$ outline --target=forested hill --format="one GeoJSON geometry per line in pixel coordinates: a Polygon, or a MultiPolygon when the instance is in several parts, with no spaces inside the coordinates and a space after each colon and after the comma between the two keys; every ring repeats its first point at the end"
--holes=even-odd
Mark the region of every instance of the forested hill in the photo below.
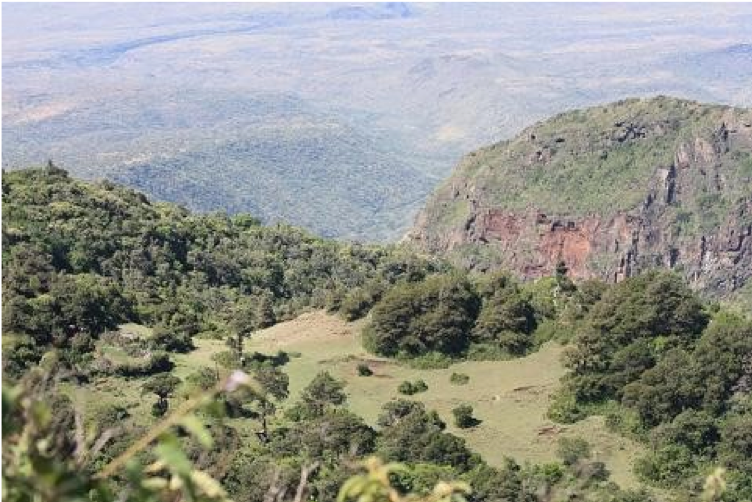
{"type": "Polygon", "coordinates": [[[279,319],[287,319],[307,307],[331,306],[361,298],[363,286],[375,292],[401,277],[420,277],[441,267],[437,261],[422,259],[394,247],[358,245],[321,239],[303,230],[283,225],[263,226],[250,215],[194,214],[173,204],[151,202],[142,194],[106,181],[91,183],[71,179],[65,171],[50,165],[46,168],[8,172],[3,175],[3,236],[4,290],[3,323],[5,333],[27,333],[39,338],[26,355],[34,359],[41,356],[40,347],[57,338],[63,339],[72,324],[93,335],[122,322],[133,321],[189,335],[223,329],[231,318],[263,308],[279,319]]]}

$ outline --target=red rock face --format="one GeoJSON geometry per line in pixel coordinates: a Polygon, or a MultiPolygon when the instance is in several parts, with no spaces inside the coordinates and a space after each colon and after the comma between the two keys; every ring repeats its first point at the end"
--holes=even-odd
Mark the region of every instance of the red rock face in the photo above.
{"type": "Polygon", "coordinates": [[[582,279],[597,277],[615,282],[652,267],[674,268],[680,270],[700,289],[709,289],[730,292],[741,286],[752,274],[752,225],[741,223],[752,218],[752,197],[740,202],[737,208],[729,213],[721,225],[713,232],[689,238],[677,237],[675,227],[667,223],[662,213],[645,211],[640,214],[622,214],[606,219],[595,217],[579,218],[552,218],[537,210],[519,213],[495,209],[485,210],[471,220],[463,232],[454,232],[443,250],[450,253],[464,244],[477,244],[492,248],[499,259],[497,266],[515,271],[524,278],[531,279],[552,275],[559,261],[565,262],[572,277],[582,279]]]}

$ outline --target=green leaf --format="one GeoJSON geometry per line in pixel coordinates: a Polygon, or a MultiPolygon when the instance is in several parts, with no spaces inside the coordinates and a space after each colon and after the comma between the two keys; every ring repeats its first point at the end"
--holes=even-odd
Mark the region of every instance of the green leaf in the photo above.
{"type": "Polygon", "coordinates": [[[192,466],[190,462],[181,447],[177,439],[173,435],[162,437],[154,450],[157,457],[164,462],[175,475],[188,477],[192,470],[192,466]]]}
{"type": "Polygon", "coordinates": [[[194,415],[188,415],[181,420],[180,423],[204,448],[208,449],[213,446],[213,438],[203,422],[199,418],[194,415]]]}

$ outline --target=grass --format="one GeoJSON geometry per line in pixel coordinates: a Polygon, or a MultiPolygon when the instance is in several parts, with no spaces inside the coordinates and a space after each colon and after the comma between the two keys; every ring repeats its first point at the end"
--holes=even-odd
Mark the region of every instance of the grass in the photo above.
{"type": "MultiPolygon", "coordinates": [[[[638,485],[631,471],[631,463],[641,449],[637,444],[608,431],[602,417],[591,417],[577,424],[562,426],[556,425],[545,417],[549,399],[565,370],[560,361],[562,347],[551,343],[544,345],[540,351],[525,358],[502,361],[473,361],[460,363],[445,369],[416,369],[365,353],[357,338],[363,322],[348,323],[321,312],[313,312],[263,331],[248,344],[248,349],[271,353],[281,350],[301,352],[301,357],[292,359],[285,367],[290,377],[292,400],[317,372],[327,370],[337,378],[347,381],[348,407],[374,425],[382,406],[391,399],[405,398],[396,391],[400,382],[422,379],[428,384],[428,391],[408,397],[425,403],[427,407],[437,410],[451,432],[466,439],[469,445],[493,465],[501,465],[506,455],[520,461],[543,462],[555,460],[556,444],[559,438],[582,436],[592,444],[595,458],[606,463],[615,481],[626,488],[638,485]],[[453,426],[452,409],[464,403],[473,405],[475,417],[483,423],[472,429],[460,429],[453,426]],[[457,371],[471,377],[466,385],[458,386],[449,384],[450,376],[457,371]],[[375,374],[368,378],[358,378],[356,365],[366,361],[375,374]]],[[[204,345],[197,352],[208,351],[204,345]]]]}
{"type": "MultiPolygon", "coordinates": [[[[583,437],[591,443],[595,458],[604,462],[612,473],[612,479],[625,488],[639,485],[631,471],[632,461],[641,450],[637,444],[607,430],[602,417],[592,417],[573,425],[559,426],[545,417],[549,399],[565,370],[560,362],[561,346],[548,342],[538,352],[524,358],[501,361],[468,361],[443,369],[418,369],[369,354],[360,346],[359,335],[364,321],[349,323],[317,310],[259,332],[247,343],[246,350],[271,354],[281,350],[301,353],[300,357],[293,357],[284,367],[290,378],[290,403],[294,401],[315,374],[324,370],[345,381],[349,408],[374,426],[383,405],[392,399],[403,398],[421,401],[430,409],[435,409],[446,423],[450,432],[466,439],[470,447],[479,453],[492,465],[501,465],[507,455],[521,462],[544,462],[554,460],[557,442],[560,437],[583,437]],[[451,409],[463,404],[470,404],[480,424],[470,429],[455,428],[451,409]],[[429,390],[410,396],[399,395],[397,388],[401,381],[426,381],[429,390]],[[450,380],[452,373],[461,373],[470,377],[466,385],[451,385],[450,380]],[[374,374],[368,378],[358,377],[357,365],[366,362],[374,374]]],[[[153,399],[141,395],[140,387],[145,379],[101,378],[77,398],[93,406],[108,402],[126,404],[137,423],[144,424],[152,421],[149,411],[153,399]]],[[[222,340],[200,339],[195,340],[197,349],[188,354],[173,354],[174,374],[182,379],[203,366],[214,368],[213,355],[228,349],[222,340]]],[[[252,419],[231,420],[242,436],[250,441],[257,426],[252,419]]]]}

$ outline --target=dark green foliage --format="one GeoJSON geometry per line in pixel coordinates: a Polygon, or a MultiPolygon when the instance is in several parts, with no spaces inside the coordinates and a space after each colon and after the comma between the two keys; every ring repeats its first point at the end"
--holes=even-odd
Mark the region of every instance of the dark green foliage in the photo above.
{"type": "Polygon", "coordinates": [[[382,427],[389,427],[394,425],[402,419],[413,413],[417,413],[421,414],[428,413],[431,422],[437,426],[441,430],[445,430],[445,425],[438,416],[435,411],[426,412],[425,407],[422,403],[416,401],[412,401],[404,399],[395,399],[386,403],[382,408],[382,412],[377,421],[378,425],[382,427]]]}
{"type": "Polygon", "coordinates": [[[472,501],[513,500],[528,500],[523,498],[523,478],[520,466],[513,459],[506,459],[503,467],[499,469],[483,464],[479,465],[467,473],[465,477],[472,487],[473,491],[470,496],[472,501]]]}
{"type": "Polygon", "coordinates": [[[674,349],[667,354],[656,366],[645,371],[640,375],[639,380],[624,387],[623,394],[623,400],[624,404],[636,410],[640,416],[642,422],[651,427],[672,419],[686,409],[698,406],[701,401],[700,393],[701,389],[695,380],[691,355],[682,349],[674,349]]]}
{"type": "Polygon", "coordinates": [[[156,418],[164,416],[169,408],[169,404],[168,400],[164,399],[159,399],[152,404],[151,411],[151,415],[156,418]]]}
{"type": "Polygon", "coordinates": [[[453,409],[452,412],[454,419],[454,424],[459,428],[470,428],[475,426],[480,422],[473,417],[473,409],[471,405],[467,404],[463,404],[453,409]]]}
{"type": "Polygon", "coordinates": [[[167,353],[155,352],[141,361],[136,360],[117,364],[111,369],[111,373],[119,376],[128,377],[140,377],[169,372],[174,366],[167,353]]]}
{"type": "Polygon", "coordinates": [[[203,367],[190,374],[186,378],[186,383],[196,389],[203,390],[207,390],[218,384],[219,377],[215,368],[203,367]]]}
{"type": "Polygon", "coordinates": [[[652,441],[657,448],[673,444],[683,446],[695,455],[705,458],[712,458],[720,438],[719,423],[715,417],[703,411],[687,410],[678,415],[670,422],[664,423],[652,431],[652,441]]]}
{"type": "Polygon", "coordinates": [[[156,394],[160,399],[164,399],[170,396],[181,382],[179,378],[169,374],[164,374],[153,377],[146,382],[142,387],[143,392],[156,394]]]}
{"type": "Polygon", "coordinates": [[[373,310],[371,323],[366,330],[364,342],[369,349],[381,355],[394,356],[400,354],[415,356],[433,351],[448,354],[461,354],[467,347],[470,341],[468,335],[477,314],[478,299],[467,280],[458,276],[434,276],[418,283],[407,283],[397,286],[390,290],[373,310]]]}
{"type": "Polygon", "coordinates": [[[385,289],[384,285],[376,281],[371,281],[365,285],[355,289],[344,295],[339,305],[338,309],[343,318],[348,321],[353,321],[364,317],[381,297],[385,289]]]}
{"type": "Polygon", "coordinates": [[[408,404],[404,401],[395,401],[385,406],[383,415],[379,418],[379,422],[383,427],[378,448],[378,452],[386,458],[396,461],[425,462],[452,466],[460,472],[464,472],[481,463],[479,458],[469,450],[463,440],[444,431],[445,425],[436,414],[427,412],[421,403],[408,404]]]}
{"type": "Polygon", "coordinates": [[[668,273],[652,272],[625,281],[592,296],[601,298],[587,310],[582,331],[567,355],[567,361],[572,371],[549,408],[549,417],[565,422],[579,419],[609,400],[608,426],[613,429],[650,442],[651,452],[636,462],[635,470],[642,479],[658,486],[675,488],[701,475],[703,467],[715,463],[726,465],[743,486],[750,481],[742,473],[749,470],[749,452],[745,445],[744,417],[748,409],[752,355],[752,321],[716,308],[707,307],[674,276],[668,273]]]}
{"type": "MultiPolygon", "coordinates": [[[[78,333],[87,333],[95,343],[102,332],[128,321],[159,327],[154,346],[167,351],[189,351],[190,337],[201,331],[232,335],[235,341],[276,322],[279,317],[292,317],[309,306],[323,307],[326,294],[332,291],[363,292],[372,299],[365,303],[350,301],[359,316],[365,314],[382,290],[401,280],[418,281],[446,266],[395,248],[326,241],[289,226],[262,227],[249,215],[194,214],[174,205],[150,202],[141,194],[107,182],[88,184],[41,169],[7,172],[3,177],[3,332],[30,336],[36,347],[17,343],[18,354],[4,354],[6,372],[19,373],[52,346],[68,351],[78,333]]],[[[75,351],[90,350],[91,345],[76,343],[75,351]]],[[[233,345],[240,359],[242,341],[233,345]]],[[[81,359],[79,353],[69,359],[81,359]]]]}
{"type": "Polygon", "coordinates": [[[579,462],[579,461],[589,459],[591,456],[591,449],[588,442],[581,438],[570,438],[564,437],[559,439],[557,447],[557,457],[561,459],[562,463],[567,466],[572,466],[579,462]]]}
{"type": "Polygon", "coordinates": [[[670,348],[688,346],[698,337],[708,322],[708,318],[699,300],[677,276],[664,272],[652,272],[626,280],[607,290],[589,312],[584,330],[575,341],[575,348],[568,353],[567,365],[573,370],[572,379],[579,399],[595,401],[611,397],[620,397],[621,389],[639,377],[643,371],[653,366],[656,356],[670,348]]]}
{"type": "Polygon", "coordinates": [[[752,471],[752,413],[748,410],[747,413],[730,415],[721,426],[721,440],[718,446],[719,459],[725,465],[749,476],[752,471]]]}
{"type": "Polygon", "coordinates": [[[642,479],[654,485],[665,487],[674,487],[697,473],[697,466],[691,452],[686,447],[679,445],[667,445],[636,461],[634,469],[636,474],[642,479]]]}
{"type": "Polygon", "coordinates": [[[150,344],[153,349],[168,352],[187,353],[195,348],[192,338],[187,332],[177,332],[161,326],[156,326],[150,339],[150,344]]]}
{"type": "Polygon", "coordinates": [[[289,429],[274,437],[271,447],[275,452],[291,455],[303,455],[309,458],[334,458],[348,454],[362,455],[373,451],[376,437],[376,433],[359,417],[346,409],[329,409],[320,416],[308,420],[297,422],[289,429]]]}
{"type": "Polygon", "coordinates": [[[320,372],[301,393],[299,402],[293,407],[287,410],[287,415],[296,420],[303,420],[320,417],[324,414],[327,409],[341,405],[346,401],[346,396],[343,383],[335,379],[327,372],[320,372]]]}
{"type": "Polygon", "coordinates": [[[398,387],[398,392],[405,395],[412,395],[423,392],[427,391],[428,387],[426,383],[422,380],[418,380],[414,382],[407,381],[403,381],[398,387]]]}
{"type": "Polygon", "coordinates": [[[359,376],[372,376],[373,372],[369,366],[365,363],[359,363],[357,366],[357,372],[359,376]]]}
{"type": "Polygon", "coordinates": [[[523,354],[532,344],[531,334],[535,329],[537,323],[534,310],[528,299],[524,296],[514,284],[510,283],[496,289],[490,297],[485,300],[473,330],[473,340],[477,342],[494,344],[511,354],[518,355],[523,354]]]}
{"type": "Polygon", "coordinates": [[[450,377],[450,383],[451,383],[455,385],[464,385],[468,383],[470,379],[470,378],[467,374],[453,372],[451,376],[450,377]]]}
{"type": "Polygon", "coordinates": [[[169,374],[162,374],[151,378],[141,387],[144,394],[150,393],[157,394],[158,400],[152,405],[151,412],[154,417],[161,417],[166,413],[169,406],[168,398],[172,395],[177,387],[182,382],[179,378],[169,374]]]}

